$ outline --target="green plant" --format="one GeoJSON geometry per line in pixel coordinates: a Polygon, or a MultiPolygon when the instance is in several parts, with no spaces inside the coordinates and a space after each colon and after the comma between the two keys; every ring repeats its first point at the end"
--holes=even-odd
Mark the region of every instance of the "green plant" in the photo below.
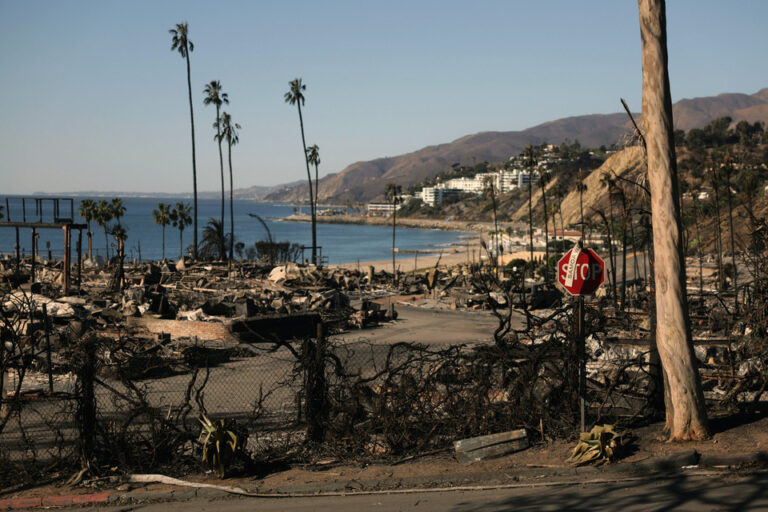
{"type": "Polygon", "coordinates": [[[203,427],[203,434],[201,464],[205,467],[216,471],[220,479],[224,477],[230,465],[238,458],[245,455],[245,447],[247,443],[247,433],[238,429],[234,420],[224,419],[213,421],[203,414],[200,420],[203,427]]]}
{"type": "Polygon", "coordinates": [[[605,425],[593,427],[590,432],[584,432],[580,434],[580,440],[567,461],[578,466],[589,464],[601,465],[615,460],[627,444],[627,437],[623,434],[617,433],[612,425],[605,424],[605,425]]]}

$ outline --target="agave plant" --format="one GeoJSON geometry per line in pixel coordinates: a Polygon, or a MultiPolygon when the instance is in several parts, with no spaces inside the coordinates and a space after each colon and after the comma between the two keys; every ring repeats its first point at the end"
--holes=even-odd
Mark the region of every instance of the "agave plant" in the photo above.
{"type": "Polygon", "coordinates": [[[238,429],[234,421],[225,419],[213,421],[203,414],[200,420],[203,427],[201,435],[205,436],[202,442],[202,455],[201,462],[204,467],[215,470],[220,478],[224,477],[229,467],[235,459],[244,454],[247,438],[247,434],[238,429]]]}
{"type": "Polygon", "coordinates": [[[627,443],[626,435],[617,433],[612,425],[605,424],[605,425],[593,427],[590,432],[584,432],[580,434],[580,441],[574,449],[567,462],[572,463],[578,466],[589,464],[601,465],[615,460],[627,443]]]}

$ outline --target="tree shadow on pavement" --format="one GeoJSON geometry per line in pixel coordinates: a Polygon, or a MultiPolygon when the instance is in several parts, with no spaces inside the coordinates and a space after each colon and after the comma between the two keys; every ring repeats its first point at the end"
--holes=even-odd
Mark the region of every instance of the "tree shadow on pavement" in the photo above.
{"type": "Polygon", "coordinates": [[[740,476],[730,474],[703,476],[677,474],[635,481],[598,484],[577,484],[559,487],[518,488],[498,491],[502,497],[495,500],[491,497],[482,505],[466,502],[457,504],[450,510],[464,512],[527,511],[567,511],[574,512],[599,510],[628,512],[633,511],[656,512],[685,510],[696,511],[740,511],[768,509],[768,475],[763,473],[740,476]]]}

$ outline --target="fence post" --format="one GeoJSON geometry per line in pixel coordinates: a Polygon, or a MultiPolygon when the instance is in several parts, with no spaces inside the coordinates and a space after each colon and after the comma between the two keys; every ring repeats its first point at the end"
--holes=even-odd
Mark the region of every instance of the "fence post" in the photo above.
{"type": "Polygon", "coordinates": [[[326,345],[323,325],[321,321],[317,326],[317,337],[314,343],[309,339],[305,340],[303,350],[305,377],[305,415],[307,423],[307,440],[318,445],[324,441],[325,434],[327,391],[325,372],[325,357],[326,345]]]}
{"type": "Polygon", "coordinates": [[[82,360],[82,365],[79,369],[77,377],[77,403],[76,420],[79,436],[80,459],[82,468],[89,468],[93,455],[93,450],[95,438],[96,408],[94,386],[96,366],[95,362],[96,338],[86,335],[80,340],[82,360]]]}

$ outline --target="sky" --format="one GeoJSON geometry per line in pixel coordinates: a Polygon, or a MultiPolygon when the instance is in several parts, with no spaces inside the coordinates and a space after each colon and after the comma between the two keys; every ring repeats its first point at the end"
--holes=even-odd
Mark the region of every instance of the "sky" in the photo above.
{"type": "MultiPolygon", "coordinates": [[[[203,106],[203,87],[212,80],[220,81],[231,102],[225,109],[242,126],[239,145],[233,148],[234,188],[280,184],[306,178],[296,107],[282,101],[290,80],[300,76],[306,85],[304,115],[307,144],[320,146],[320,175],[338,172],[353,162],[405,153],[477,132],[519,130],[562,117],[621,111],[620,97],[639,111],[642,82],[637,2],[631,0],[557,1],[504,0],[270,1],[173,2],[169,1],[0,0],[0,194],[64,193],[82,190],[184,193],[192,191],[190,126],[185,63],[178,53],[170,52],[170,27],[187,20],[195,47],[191,57],[199,191],[220,190],[218,151],[213,138],[215,109],[203,106]]],[[[768,85],[765,57],[768,46],[768,1],[672,0],[667,7],[672,100],[732,92],[754,93],[768,85]]]]}

